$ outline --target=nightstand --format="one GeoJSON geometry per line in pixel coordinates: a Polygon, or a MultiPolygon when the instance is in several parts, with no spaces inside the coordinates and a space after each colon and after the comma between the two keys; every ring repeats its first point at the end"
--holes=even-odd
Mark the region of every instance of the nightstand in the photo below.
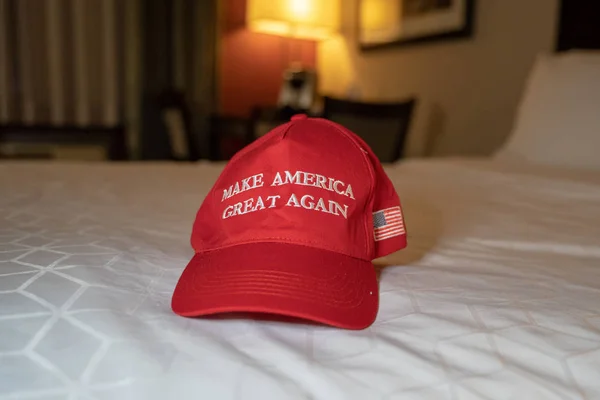
{"type": "Polygon", "coordinates": [[[125,137],[125,130],[123,126],[107,127],[90,126],[86,127],[70,126],[52,126],[0,125],[0,158],[9,158],[53,159],[108,160],[115,161],[128,159],[127,149],[125,137]]]}

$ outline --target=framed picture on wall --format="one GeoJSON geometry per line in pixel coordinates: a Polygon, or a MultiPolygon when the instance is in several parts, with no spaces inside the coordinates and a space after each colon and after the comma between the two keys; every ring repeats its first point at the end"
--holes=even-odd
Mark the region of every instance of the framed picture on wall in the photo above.
{"type": "Polygon", "coordinates": [[[394,46],[413,45],[431,42],[469,38],[473,33],[475,0],[358,0],[358,44],[361,49],[366,50],[394,46]]]}

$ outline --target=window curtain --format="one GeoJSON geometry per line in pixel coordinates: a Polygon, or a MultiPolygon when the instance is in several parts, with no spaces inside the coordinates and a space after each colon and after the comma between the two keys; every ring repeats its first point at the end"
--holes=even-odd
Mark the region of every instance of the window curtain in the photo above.
{"type": "Polygon", "coordinates": [[[142,16],[142,36],[145,40],[142,53],[144,76],[142,80],[142,122],[141,151],[143,159],[162,159],[169,156],[170,138],[161,113],[161,97],[166,94],[176,93],[181,95],[190,114],[190,130],[192,134],[193,144],[201,157],[208,157],[208,119],[215,106],[215,76],[217,28],[217,0],[145,0],[142,16]]]}
{"type": "Polygon", "coordinates": [[[0,124],[58,126],[107,126],[122,125],[126,127],[129,151],[133,159],[167,159],[171,157],[171,143],[157,113],[160,96],[166,92],[180,92],[189,110],[191,118],[190,134],[200,156],[207,156],[206,120],[214,107],[217,15],[217,0],[0,0],[0,124]]]}
{"type": "Polygon", "coordinates": [[[123,64],[123,2],[115,0],[0,0],[0,123],[31,125],[116,125],[122,118],[123,98],[122,94],[123,64]]]}

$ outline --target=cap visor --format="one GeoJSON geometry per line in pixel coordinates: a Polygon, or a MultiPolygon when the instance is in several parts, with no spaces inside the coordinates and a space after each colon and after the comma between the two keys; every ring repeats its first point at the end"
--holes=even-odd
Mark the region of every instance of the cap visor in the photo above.
{"type": "Polygon", "coordinates": [[[378,308],[378,287],[376,273],[371,262],[328,251],[305,246],[279,243],[254,243],[234,246],[195,255],[182,273],[173,295],[172,308],[176,314],[189,317],[207,316],[212,314],[245,312],[274,314],[302,319],[346,329],[363,329],[372,324],[376,317],[378,308]]]}

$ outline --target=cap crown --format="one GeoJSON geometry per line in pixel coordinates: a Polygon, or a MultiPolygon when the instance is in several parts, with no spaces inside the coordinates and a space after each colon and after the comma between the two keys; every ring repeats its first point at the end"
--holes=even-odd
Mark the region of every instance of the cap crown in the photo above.
{"type": "Polygon", "coordinates": [[[379,249],[373,235],[373,212],[378,203],[377,196],[378,177],[383,173],[385,186],[392,189],[386,195],[390,205],[399,205],[399,200],[389,181],[368,146],[353,133],[330,121],[314,118],[294,118],[291,122],[281,125],[237,153],[228,163],[198,211],[192,233],[192,245],[197,253],[235,245],[257,242],[277,242],[309,246],[370,260],[404,246],[405,242],[379,249]]]}

